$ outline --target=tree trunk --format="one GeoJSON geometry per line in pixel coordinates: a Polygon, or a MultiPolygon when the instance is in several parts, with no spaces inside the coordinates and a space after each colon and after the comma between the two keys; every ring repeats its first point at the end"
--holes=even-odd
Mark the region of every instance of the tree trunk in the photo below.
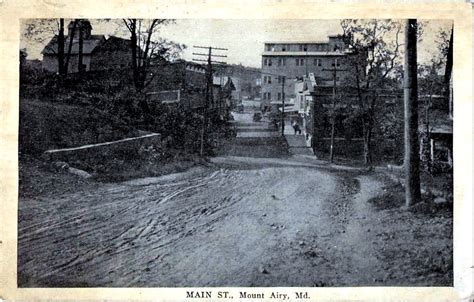
{"type": "MultiPolygon", "coordinates": [[[[424,163],[425,170],[428,172],[431,172],[431,162],[430,141],[430,128],[429,111],[431,103],[431,98],[432,96],[430,92],[430,96],[428,101],[425,107],[425,132],[423,136],[422,135],[422,140],[421,144],[422,148],[420,154],[422,157],[422,164],[424,163]]],[[[431,92],[433,87],[432,86],[430,90],[431,92]]]]}
{"type": "Polygon", "coordinates": [[[58,40],[57,38],[58,47],[57,51],[58,51],[57,55],[58,63],[58,72],[60,76],[59,75],[60,80],[66,73],[64,69],[65,65],[64,64],[64,55],[65,57],[64,48],[64,44],[65,40],[64,33],[64,20],[62,17],[59,21],[60,25],[59,27],[58,40]]]}
{"type": "Polygon", "coordinates": [[[78,72],[81,73],[84,71],[83,64],[83,26],[80,26],[79,29],[79,40],[78,59],[78,72]]]}
{"type": "Polygon", "coordinates": [[[132,60],[133,78],[135,87],[137,90],[141,90],[141,88],[139,84],[139,80],[140,74],[138,69],[137,56],[137,50],[138,44],[137,46],[138,39],[137,41],[136,26],[137,21],[136,19],[132,19],[130,25],[131,38],[131,42],[130,44],[131,46],[132,60]]]}
{"type": "Polygon", "coordinates": [[[366,129],[364,132],[363,138],[364,150],[364,165],[366,166],[370,166],[372,165],[371,138],[372,131],[370,127],[366,127],[366,129]]]}
{"type": "Polygon", "coordinates": [[[77,19],[76,19],[73,24],[73,27],[71,31],[71,35],[69,38],[69,43],[68,50],[64,67],[64,75],[67,75],[68,71],[69,62],[70,60],[73,43],[73,40],[75,33],[78,21],[77,19]]]}
{"type": "Polygon", "coordinates": [[[405,127],[405,154],[404,158],[405,178],[405,185],[406,205],[410,206],[420,201],[421,197],[420,189],[419,166],[418,120],[418,105],[417,72],[417,19],[410,19],[406,21],[405,30],[405,49],[404,72],[404,83],[405,127]]]}
{"type": "Polygon", "coordinates": [[[449,84],[451,76],[452,69],[453,63],[453,26],[451,29],[451,33],[449,43],[447,54],[447,58],[445,70],[444,81],[445,86],[448,92],[449,90],[449,84]]]}

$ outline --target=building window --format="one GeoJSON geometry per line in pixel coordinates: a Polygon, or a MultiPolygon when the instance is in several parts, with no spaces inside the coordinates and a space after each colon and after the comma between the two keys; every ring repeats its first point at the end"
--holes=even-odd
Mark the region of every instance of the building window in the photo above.
{"type": "Polygon", "coordinates": [[[263,61],[263,65],[266,66],[272,66],[272,59],[268,59],[266,57],[263,61]]]}
{"type": "Polygon", "coordinates": [[[287,46],[288,45],[284,44],[282,46],[282,50],[284,53],[287,49],[287,46]]]}
{"type": "Polygon", "coordinates": [[[281,92],[278,92],[277,95],[277,100],[281,100],[282,99],[282,95],[281,92]]]}
{"type": "Polygon", "coordinates": [[[281,58],[279,59],[278,60],[278,66],[285,66],[286,64],[286,60],[285,58],[281,58]]]}
{"type": "Polygon", "coordinates": [[[264,92],[263,97],[264,100],[271,100],[271,93],[269,92],[264,92]]]}
{"type": "Polygon", "coordinates": [[[299,51],[307,51],[307,45],[305,44],[300,44],[299,47],[299,51]]]}
{"type": "Polygon", "coordinates": [[[266,51],[274,51],[274,45],[272,44],[267,44],[266,47],[266,51]]]}
{"type": "Polygon", "coordinates": [[[296,66],[304,66],[304,59],[297,58],[296,61],[296,66]]]}
{"type": "Polygon", "coordinates": [[[264,76],[264,82],[267,84],[271,84],[271,76],[264,76]]]}
{"type": "Polygon", "coordinates": [[[335,66],[339,67],[340,65],[340,59],[338,59],[336,58],[332,64],[333,68],[335,66]]]}
{"type": "Polygon", "coordinates": [[[314,59],[314,65],[317,66],[322,66],[322,64],[321,59],[314,59]]]}

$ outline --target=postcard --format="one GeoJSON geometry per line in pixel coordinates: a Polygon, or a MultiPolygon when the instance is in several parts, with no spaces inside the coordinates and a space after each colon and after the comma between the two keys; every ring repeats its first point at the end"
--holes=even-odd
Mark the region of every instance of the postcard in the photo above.
{"type": "Polygon", "coordinates": [[[472,9],[466,2],[435,3],[276,1],[249,2],[177,1],[96,2],[83,0],[70,3],[56,1],[1,3],[1,39],[4,61],[2,73],[2,177],[1,288],[0,297],[7,301],[54,300],[239,301],[469,301],[472,297],[472,9]]]}

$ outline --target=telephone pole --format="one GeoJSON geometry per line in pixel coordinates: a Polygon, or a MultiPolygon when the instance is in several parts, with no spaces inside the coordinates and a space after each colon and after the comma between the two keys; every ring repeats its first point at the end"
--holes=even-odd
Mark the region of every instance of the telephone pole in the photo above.
{"type": "Polygon", "coordinates": [[[321,69],[324,71],[332,71],[333,75],[333,86],[332,105],[332,109],[331,126],[330,147],[330,153],[329,158],[331,163],[333,163],[334,159],[334,151],[335,129],[335,124],[336,116],[335,112],[336,106],[336,97],[337,75],[337,71],[347,71],[342,69],[337,69],[336,63],[334,63],[334,68],[330,69],[321,69]]]}
{"type": "Polygon", "coordinates": [[[405,120],[404,124],[405,148],[404,164],[405,174],[405,187],[406,205],[410,206],[418,202],[421,198],[419,171],[419,157],[418,130],[418,104],[417,71],[417,19],[407,19],[405,26],[405,47],[404,70],[404,109],[405,120]]]}
{"type": "Polygon", "coordinates": [[[226,55],[218,54],[212,54],[213,50],[222,51],[227,51],[228,49],[224,48],[220,48],[208,46],[193,46],[194,48],[199,49],[206,49],[209,51],[206,53],[200,53],[192,52],[196,56],[207,57],[207,59],[203,59],[193,58],[193,61],[202,62],[207,62],[206,82],[206,86],[205,103],[203,111],[203,115],[202,120],[203,120],[200,138],[200,156],[203,156],[204,152],[204,146],[205,136],[208,129],[209,119],[209,111],[214,104],[213,99],[213,64],[218,64],[223,65],[227,62],[213,60],[214,57],[220,58],[226,58],[226,55]]]}

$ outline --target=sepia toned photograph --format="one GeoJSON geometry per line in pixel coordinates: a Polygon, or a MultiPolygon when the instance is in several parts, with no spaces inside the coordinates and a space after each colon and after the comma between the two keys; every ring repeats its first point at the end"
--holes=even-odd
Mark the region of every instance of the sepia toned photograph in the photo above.
{"type": "MultiPolygon", "coordinates": [[[[452,19],[40,19],[20,19],[19,72],[18,203],[17,282],[18,288],[128,287],[453,287],[453,80],[454,24],[452,19]]],[[[265,298],[249,292],[240,291],[238,299],[265,298]]],[[[202,298],[199,291],[186,298],[202,298]]]]}

